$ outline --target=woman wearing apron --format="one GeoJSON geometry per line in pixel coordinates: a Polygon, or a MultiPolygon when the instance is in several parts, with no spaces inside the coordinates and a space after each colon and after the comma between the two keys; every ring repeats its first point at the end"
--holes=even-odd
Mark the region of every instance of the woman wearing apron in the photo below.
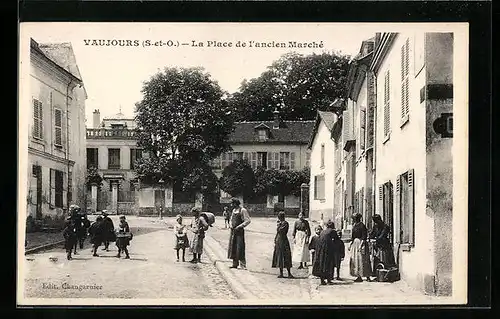
{"type": "Polygon", "coordinates": [[[292,235],[294,239],[294,247],[292,259],[293,262],[298,262],[299,264],[298,269],[302,269],[307,266],[307,262],[310,260],[308,244],[311,233],[310,226],[307,220],[305,220],[303,212],[300,212],[298,217],[300,218],[295,222],[293,233],[292,235]]]}

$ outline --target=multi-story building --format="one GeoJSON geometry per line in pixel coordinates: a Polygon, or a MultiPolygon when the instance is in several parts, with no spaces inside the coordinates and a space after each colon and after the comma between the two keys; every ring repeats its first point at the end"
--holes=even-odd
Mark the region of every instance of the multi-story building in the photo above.
{"type": "Polygon", "coordinates": [[[74,203],[84,207],[85,201],[85,103],[87,96],[72,48],[70,43],[49,43],[43,44],[31,39],[30,50],[30,68],[31,114],[28,154],[28,214],[32,219],[49,227],[56,227],[61,225],[65,214],[70,204],[74,203]]]}
{"type": "MultiPolygon", "coordinates": [[[[311,142],[311,207],[313,219],[319,219],[314,212],[320,208],[335,211],[339,206],[343,214],[342,228],[344,233],[349,233],[352,213],[361,213],[368,228],[372,227],[372,216],[377,212],[392,229],[390,238],[402,278],[412,286],[431,294],[450,295],[453,289],[451,277],[453,268],[452,257],[455,253],[452,241],[454,219],[452,194],[453,190],[452,127],[453,105],[453,33],[434,33],[412,32],[408,33],[384,33],[362,42],[359,54],[351,61],[347,85],[347,100],[341,116],[337,116],[330,130],[333,144],[326,140],[328,134],[326,121],[318,117],[318,123],[324,123],[323,133],[316,129],[311,142]],[[335,175],[335,184],[328,178],[326,188],[335,190],[331,199],[316,198],[323,186],[317,183],[317,174],[325,176],[335,175]],[[321,173],[323,153],[333,157],[321,173]]],[[[326,214],[324,219],[336,220],[335,215],[326,214]]]]}
{"type": "Polygon", "coordinates": [[[377,42],[370,68],[376,79],[376,117],[375,152],[377,197],[378,203],[376,210],[392,227],[394,248],[400,270],[403,278],[412,285],[432,294],[449,295],[452,291],[452,257],[454,253],[452,243],[454,215],[453,210],[453,169],[452,146],[453,82],[453,56],[454,38],[452,33],[401,32],[377,34],[377,42]]]}
{"type": "MultiPolygon", "coordinates": [[[[287,121],[281,119],[279,111],[275,110],[274,119],[269,121],[255,121],[237,122],[233,131],[228,138],[232,151],[223,154],[217,159],[212,162],[215,174],[220,177],[224,168],[236,159],[246,159],[253,168],[262,167],[267,169],[290,170],[301,170],[309,166],[310,154],[308,147],[308,142],[314,126],[315,121],[287,121]]],[[[255,199],[246,202],[244,206],[254,214],[273,214],[275,205],[282,205],[290,215],[300,211],[300,197],[292,195],[284,196],[279,195],[275,196],[268,195],[265,199],[255,199]]],[[[229,202],[230,196],[221,190],[220,202],[224,204],[229,202]]]]}
{"type": "Polygon", "coordinates": [[[332,131],[338,116],[332,112],[318,111],[314,127],[309,144],[310,154],[310,190],[309,195],[310,219],[315,221],[324,220],[334,220],[337,224],[342,218],[336,215],[341,212],[335,209],[335,198],[334,193],[336,181],[336,172],[335,143],[332,137],[332,131]]]}
{"type": "Polygon", "coordinates": [[[142,151],[136,147],[135,129],[136,124],[133,118],[126,117],[119,111],[116,115],[109,117],[105,117],[101,122],[99,110],[94,110],[93,115],[93,128],[87,128],[86,138],[87,168],[96,167],[103,180],[101,187],[87,185],[88,197],[88,203],[92,210],[97,211],[105,209],[109,210],[114,213],[132,214],[136,207],[136,197],[137,179],[134,170],[134,165],[136,160],[142,157],[142,151]]]}

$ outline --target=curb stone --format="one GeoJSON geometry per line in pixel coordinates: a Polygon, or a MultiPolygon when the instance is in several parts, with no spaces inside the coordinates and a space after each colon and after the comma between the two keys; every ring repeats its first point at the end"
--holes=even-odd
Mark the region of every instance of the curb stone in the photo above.
{"type": "Polygon", "coordinates": [[[206,243],[204,249],[207,255],[221,275],[238,297],[238,299],[256,299],[254,295],[243,286],[235,277],[224,265],[224,262],[217,257],[211,246],[209,242],[214,239],[210,238],[208,241],[208,235],[205,239],[206,243]]]}
{"type": "Polygon", "coordinates": [[[64,240],[60,240],[60,241],[55,242],[39,246],[34,247],[29,249],[25,249],[25,253],[23,254],[27,255],[32,254],[37,252],[54,248],[56,246],[60,245],[64,243],[64,240]]]}

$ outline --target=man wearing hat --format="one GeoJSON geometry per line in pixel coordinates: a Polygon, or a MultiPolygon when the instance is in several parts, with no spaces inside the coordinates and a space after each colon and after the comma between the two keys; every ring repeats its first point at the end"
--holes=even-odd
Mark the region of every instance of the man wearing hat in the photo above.
{"type": "Polygon", "coordinates": [[[78,242],[83,227],[82,222],[80,216],[81,209],[78,205],[72,204],[69,208],[69,216],[68,218],[71,223],[73,226],[76,233],[76,238],[77,238],[72,248],[74,251],[75,256],[77,254],[77,250],[78,242]]]}
{"type": "Polygon", "coordinates": [[[107,210],[103,210],[102,213],[103,219],[102,223],[103,227],[104,242],[104,246],[103,250],[104,250],[108,251],[110,242],[115,241],[115,237],[114,226],[113,222],[109,216],[107,210]]]}
{"type": "Polygon", "coordinates": [[[232,211],[229,224],[230,226],[230,234],[228,252],[228,258],[233,260],[231,268],[237,268],[239,263],[242,269],[246,269],[245,247],[244,228],[250,224],[250,217],[247,210],[241,206],[240,200],[234,197],[231,201],[232,211]]]}

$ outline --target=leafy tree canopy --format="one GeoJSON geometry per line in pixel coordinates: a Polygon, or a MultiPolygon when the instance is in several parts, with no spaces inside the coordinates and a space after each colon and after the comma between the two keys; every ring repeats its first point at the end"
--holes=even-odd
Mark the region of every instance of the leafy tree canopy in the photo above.
{"type": "Polygon", "coordinates": [[[136,115],[138,146],[148,152],[149,157],[137,161],[137,172],[142,181],[156,182],[161,178],[165,180],[177,180],[186,178],[190,180],[184,184],[184,188],[190,188],[199,185],[211,185],[214,177],[207,173],[210,161],[222,153],[229,150],[228,137],[233,128],[233,112],[226,100],[226,94],[214,80],[201,68],[166,68],[151,77],[148,81],[144,82],[142,90],[143,98],[136,106],[136,115]]]}
{"type": "Polygon", "coordinates": [[[225,167],[222,173],[220,180],[220,186],[224,191],[233,196],[237,196],[242,195],[245,197],[252,197],[255,183],[255,176],[252,168],[247,161],[243,160],[235,160],[229,165],[225,167]]]}
{"type": "Polygon", "coordinates": [[[334,53],[311,54],[306,56],[296,53],[288,53],[273,63],[260,77],[243,82],[239,90],[230,96],[228,101],[233,108],[237,110],[238,116],[237,120],[268,120],[272,118],[272,112],[277,108],[281,111],[283,120],[307,120],[314,119],[316,115],[316,110],[328,110],[329,106],[337,98],[344,97],[345,83],[347,77],[349,57],[334,53]]]}

